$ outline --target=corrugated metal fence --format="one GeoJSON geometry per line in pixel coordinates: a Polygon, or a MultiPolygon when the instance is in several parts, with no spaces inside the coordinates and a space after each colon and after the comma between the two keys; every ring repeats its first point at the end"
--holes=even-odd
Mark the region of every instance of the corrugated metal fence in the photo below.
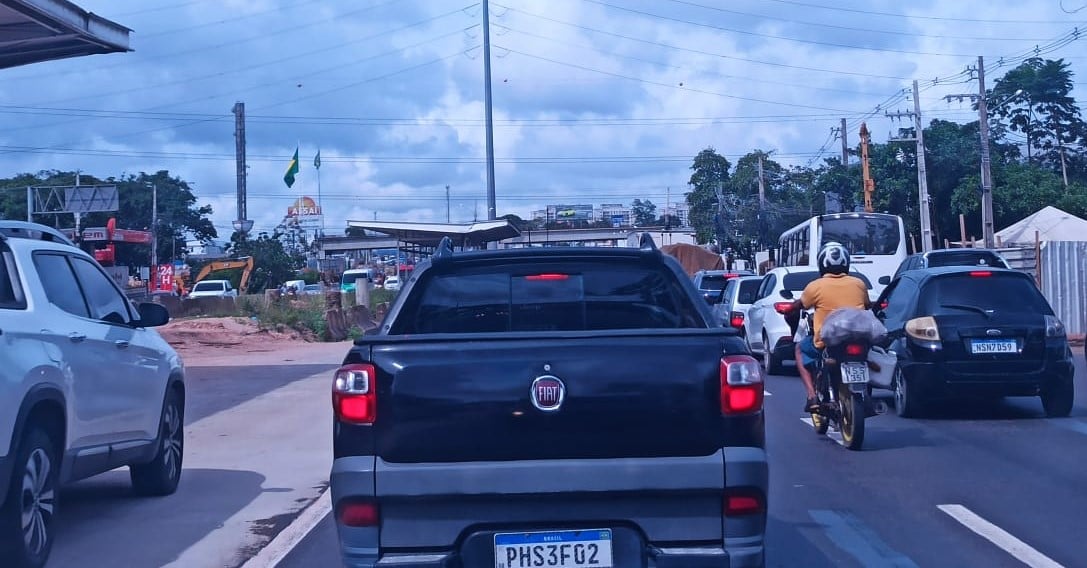
{"type": "Polygon", "coordinates": [[[1041,244],[1041,256],[1037,272],[1040,288],[1057,315],[1065,325],[1068,335],[1074,337],[1082,337],[1087,331],[1087,304],[1085,296],[1087,289],[1087,242],[1063,241],[1049,241],[1041,244]]]}

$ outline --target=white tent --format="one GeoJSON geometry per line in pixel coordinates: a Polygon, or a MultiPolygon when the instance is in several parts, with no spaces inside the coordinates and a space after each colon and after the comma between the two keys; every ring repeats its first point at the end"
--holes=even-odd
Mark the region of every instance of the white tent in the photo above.
{"type": "Polygon", "coordinates": [[[1078,217],[1052,206],[1048,206],[994,234],[996,238],[1003,246],[1024,245],[1033,245],[1036,240],[1036,233],[1038,241],[1087,241],[1087,220],[1078,217]]]}

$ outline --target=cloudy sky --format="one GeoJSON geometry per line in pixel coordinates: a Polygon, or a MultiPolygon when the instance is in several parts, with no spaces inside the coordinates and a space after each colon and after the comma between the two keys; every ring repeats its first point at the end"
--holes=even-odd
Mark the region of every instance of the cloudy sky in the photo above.
{"type": "MultiPolygon", "coordinates": [[[[321,149],[320,194],[329,234],[339,233],[349,220],[445,221],[447,184],[450,188],[450,216],[454,222],[486,217],[481,3],[467,0],[75,0],[79,6],[131,28],[132,52],[45,63],[0,71],[0,176],[47,169],[80,170],[102,177],[165,169],[193,184],[200,201],[214,206],[214,222],[224,237],[235,217],[234,102],[245,102],[247,117],[249,216],[262,231],[276,226],[297,196],[319,197],[313,155],[321,149]],[[297,144],[303,167],[292,190],[281,179],[297,144]]],[[[860,123],[866,118],[877,142],[897,127],[882,111],[913,108],[904,90],[920,79],[924,119],[970,120],[969,104],[947,103],[943,95],[978,90],[964,70],[984,54],[989,83],[1031,50],[1072,62],[1079,94],[1087,87],[1087,38],[1072,41],[1070,32],[1087,24],[1087,0],[688,0],[493,0],[490,9],[498,214],[526,215],[550,203],[630,203],[634,198],[682,201],[693,156],[710,145],[732,160],[756,148],[772,152],[782,163],[806,165],[841,152],[831,130],[846,117],[849,144],[855,144],[860,123]]]]}

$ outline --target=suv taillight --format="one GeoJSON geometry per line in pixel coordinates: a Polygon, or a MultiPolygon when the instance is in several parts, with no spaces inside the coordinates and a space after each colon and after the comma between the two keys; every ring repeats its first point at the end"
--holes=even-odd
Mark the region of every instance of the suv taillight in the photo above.
{"type": "Polygon", "coordinates": [[[734,355],[722,358],[720,362],[720,404],[722,414],[728,415],[752,413],[761,409],[763,405],[764,391],[764,384],[762,368],[754,358],[746,355],[734,355]]]}
{"type": "Polygon", "coordinates": [[[733,311],[730,315],[730,323],[731,327],[737,328],[741,328],[744,326],[745,316],[743,312],[733,311]]]}
{"type": "Polygon", "coordinates": [[[373,424],[376,417],[376,368],[370,364],[349,364],[340,368],[335,375],[332,392],[334,412],[336,417],[341,421],[357,424],[373,424]]]}

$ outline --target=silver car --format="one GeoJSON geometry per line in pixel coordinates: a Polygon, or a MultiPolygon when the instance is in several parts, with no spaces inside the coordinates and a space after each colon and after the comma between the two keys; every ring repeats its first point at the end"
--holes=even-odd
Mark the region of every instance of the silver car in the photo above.
{"type": "Polygon", "coordinates": [[[127,465],[135,492],[142,495],[165,495],[175,492],[182,470],[185,390],[183,364],[168,343],[151,328],[167,323],[169,316],[164,306],[148,302],[135,307],[94,259],[53,228],[22,222],[0,221],[0,307],[4,348],[0,350],[0,559],[3,566],[44,567],[53,544],[57,495],[63,485],[127,465]]]}

